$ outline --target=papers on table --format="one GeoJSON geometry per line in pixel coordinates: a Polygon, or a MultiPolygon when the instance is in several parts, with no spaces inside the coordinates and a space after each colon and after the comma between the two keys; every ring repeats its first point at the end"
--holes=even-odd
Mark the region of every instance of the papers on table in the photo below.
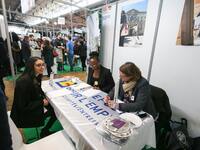
{"type": "Polygon", "coordinates": [[[93,87],[85,83],[79,83],[78,85],[74,86],[73,85],[73,89],[77,90],[78,91],[82,91],[82,92],[88,89],[92,88],[93,87]]]}
{"type": "Polygon", "coordinates": [[[91,97],[100,93],[101,91],[100,90],[96,90],[96,89],[91,88],[86,90],[82,92],[81,93],[81,94],[87,97],[91,97]]]}
{"type": "Polygon", "coordinates": [[[72,92],[64,88],[62,89],[56,90],[48,92],[45,94],[50,98],[54,98],[64,96],[72,93],[72,92]]]}

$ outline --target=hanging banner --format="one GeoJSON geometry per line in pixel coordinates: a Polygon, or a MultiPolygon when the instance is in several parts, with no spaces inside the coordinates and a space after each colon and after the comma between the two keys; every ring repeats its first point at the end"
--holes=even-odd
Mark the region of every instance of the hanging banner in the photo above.
{"type": "Polygon", "coordinates": [[[58,17],[58,24],[63,25],[65,25],[65,17],[58,17]]]}

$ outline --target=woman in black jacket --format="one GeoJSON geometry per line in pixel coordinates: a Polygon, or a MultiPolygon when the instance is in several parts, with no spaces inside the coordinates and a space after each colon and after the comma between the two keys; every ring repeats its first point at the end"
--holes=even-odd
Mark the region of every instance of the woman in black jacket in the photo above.
{"type": "Polygon", "coordinates": [[[52,71],[51,67],[52,67],[54,63],[53,52],[53,47],[51,46],[49,41],[47,40],[45,40],[44,43],[44,47],[42,53],[43,56],[46,64],[48,76],[49,78],[52,71]]]}
{"type": "Polygon", "coordinates": [[[137,112],[142,110],[150,114],[154,117],[156,116],[156,111],[153,103],[151,97],[150,85],[146,79],[142,77],[141,72],[137,66],[133,63],[131,62],[127,62],[121,66],[119,70],[120,72],[120,81],[119,85],[118,98],[124,102],[125,103],[117,103],[113,101],[114,95],[114,88],[109,94],[109,95],[104,98],[105,103],[107,103],[110,108],[118,109],[124,112],[137,112]]]}
{"type": "Polygon", "coordinates": [[[80,57],[82,66],[82,71],[84,71],[86,66],[85,62],[86,64],[87,52],[87,47],[85,43],[84,45],[84,41],[80,41],[80,45],[78,49],[79,49],[79,51],[80,55],[79,53],[80,57]]]}
{"type": "Polygon", "coordinates": [[[42,137],[43,137],[50,134],[49,129],[52,125],[56,119],[55,114],[47,99],[46,98],[44,93],[41,87],[41,81],[44,68],[45,65],[42,59],[38,57],[32,57],[27,61],[25,69],[21,76],[17,79],[14,94],[14,100],[11,112],[11,117],[14,122],[18,128],[27,128],[38,127],[44,125],[44,121],[47,116],[51,116],[50,120],[49,121],[46,126],[42,129],[41,136],[42,137]],[[48,110],[45,114],[44,112],[44,107],[48,110]]]}
{"type": "Polygon", "coordinates": [[[89,64],[90,65],[88,74],[88,78],[87,83],[94,87],[95,89],[99,89],[107,93],[113,88],[115,84],[111,73],[110,70],[104,67],[100,64],[98,56],[99,56],[98,52],[95,51],[90,53],[89,64]]]}

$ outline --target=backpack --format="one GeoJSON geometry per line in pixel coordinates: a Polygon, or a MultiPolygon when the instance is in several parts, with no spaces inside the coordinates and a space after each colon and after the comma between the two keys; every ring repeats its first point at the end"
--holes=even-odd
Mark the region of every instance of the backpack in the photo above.
{"type": "Polygon", "coordinates": [[[192,150],[193,141],[191,137],[190,139],[187,129],[187,120],[185,118],[181,118],[181,122],[174,121],[170,121],[170,125],[171,129],[170,131],[165,130],[163,131],[157,148],[160,150],[192,150]]]}

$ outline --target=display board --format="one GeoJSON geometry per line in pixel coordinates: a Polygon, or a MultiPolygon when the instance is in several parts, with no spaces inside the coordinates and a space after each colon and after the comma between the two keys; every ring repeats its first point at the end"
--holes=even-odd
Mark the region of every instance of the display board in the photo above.
{"type": "Polygon", "coordinates": [[[185,0],[168,0],[163,2],[162,11],[161,16],[158,33],[156,45],[150,82],[151,83],[164,89],[167,93],[169,97],[172,108],[173,114],[173,118],[177,118],[184,117],[188,119],[188,129],[191,136],[200,136],[200,119],[199,114],[200,106],[199,102],[200,96],[199,88],[200,82],[199,78],[200,74],[199,66],[200,62],[199,55],[200,57],[200,51],[199,46],[184,46],[176,44],[177,37],[179,30],[185,0]]]}
{"type": "MultiPolygon", "coordinates": [[[[120,66],[124,63],[128,61],[134,62],[141,70],[144,77],[147,77],[148,73],[150,60],[152,49],[154,38],[156,24],[158,11],[159,9],[159,0],[150,1],[142,0],[132,0],[128,1],[122,2],[118,4],[117,18],[116,25],[116,32],[114,52],[113,71],[114,80],[119,78],[119,72],[118,70],[120,66]],[[146,10],[145,20],[144,29],[142,40],[142,46],[141,44],[133,46],[125,47],[119,46],[120,25],[121,17],[121,11],[129,6],[138,6],[137,9],[139,9],[139,8],[138,4],[143,3],[145,3],[142,5],[147,5],[145,10],[146,10]]],[[[134,12],[133,11],[134,7],[133,8],[133,9],[129,9],[130,12],[134,12]]]]}
{"type": "Polygon", "coordinates": [[[101,44],[102,48],[100,54],[101,52],[102,59],[101,59],[103,66],[107,67],[107,68],[111,69],[112,65],[112,63],[113,55],[112,57],[113,51],[114,35],[116,11],[116,3],[114,4],[107,8],[109,9],[102,9],[102,19],[101,36],[101,44]]]}

